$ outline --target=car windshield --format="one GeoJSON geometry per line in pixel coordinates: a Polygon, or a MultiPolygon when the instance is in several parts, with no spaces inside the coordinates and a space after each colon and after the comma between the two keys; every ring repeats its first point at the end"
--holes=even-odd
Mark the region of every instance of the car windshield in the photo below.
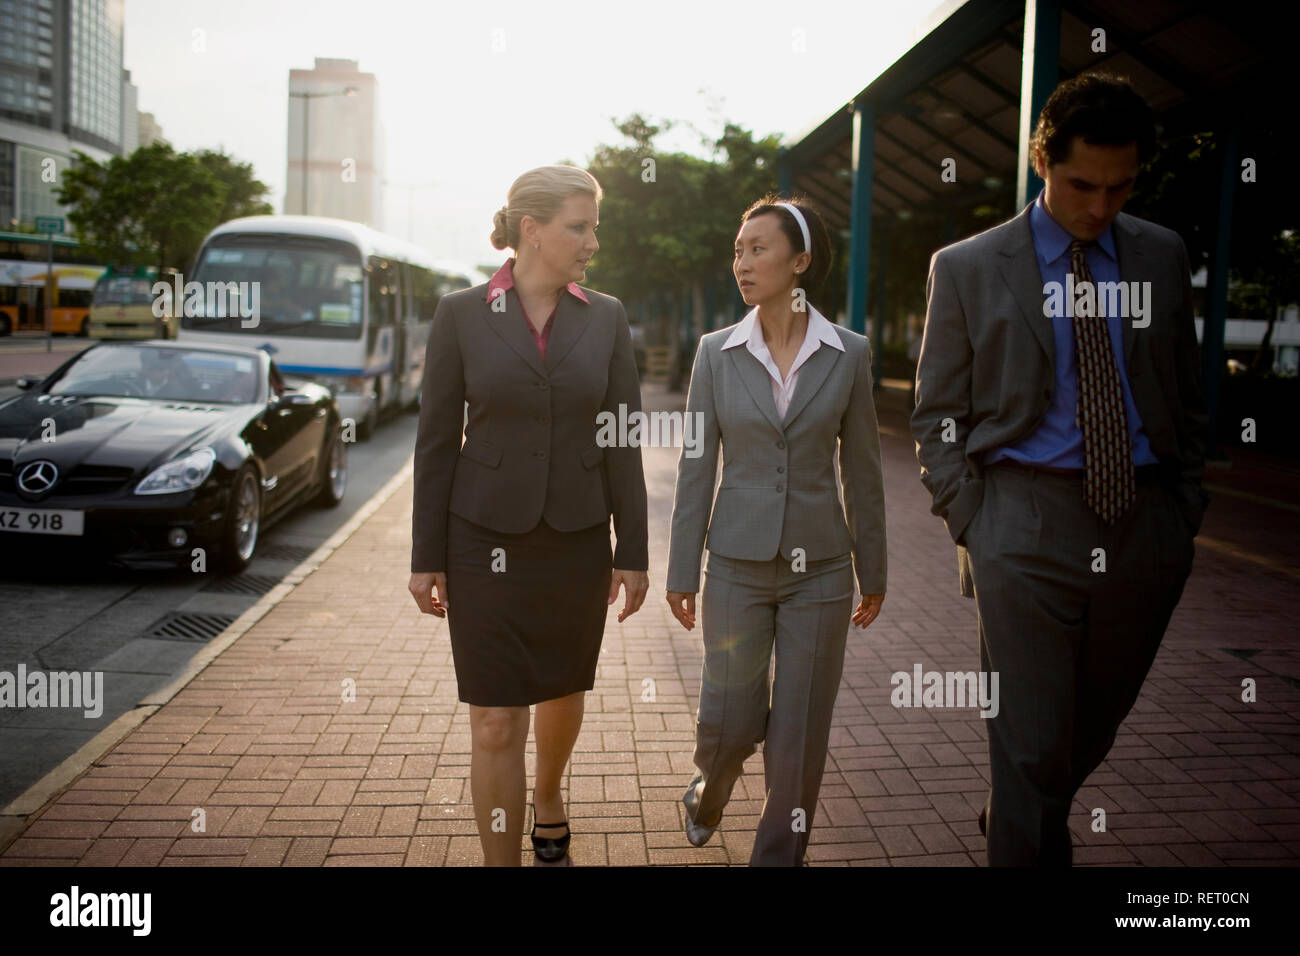
{"type": "Polygon", "coordinates": [[[151,284],[148,279],[125,276],[102,278],[95,286],[92,305],[114,305],[119,306],[152,304],[151,284]]]}
{"type": "Polygon", "coordinates": [[[143,345],[104,345],[89,349],[75,360],[48,389],[49,394],[154,398],[171,401],[211,403],[249,403],[257,401],[259,390],[259,367],[255,357],[196,349],[162,348],[143,345]]]}
{"type": "Polygon", "coordinates": [[[355,339],[361,336],[364,287],[360,254],[354,246],[331,240],[260,234],[233,234],[216,237],[203,250],[192,277],[193,287],[187,280],[181,328],[208,331],[251,331],[257,334],[290,335],[308,337],[355,339]]]}

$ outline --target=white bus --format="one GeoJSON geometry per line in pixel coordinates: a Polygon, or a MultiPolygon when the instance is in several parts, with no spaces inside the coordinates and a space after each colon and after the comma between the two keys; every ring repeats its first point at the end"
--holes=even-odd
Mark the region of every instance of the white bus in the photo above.
{"type": "Polygon", "coordinates": [[[258,283],[257,321],[246,320],[233,308],[183,308],[178,341],[245,345],[267,350],[286,378],[311,380],[334,390],[343,417],[356,421],[360,438],[371,436],[381,415],[391,409],[417,408],[429,330],[441,295],[484,282],[486,277],[472,269],[434,259],[418,247],[355,222],[321,217],[267,215],[234,219],[214,229],[205,240],[185,284],[258,283]]]}

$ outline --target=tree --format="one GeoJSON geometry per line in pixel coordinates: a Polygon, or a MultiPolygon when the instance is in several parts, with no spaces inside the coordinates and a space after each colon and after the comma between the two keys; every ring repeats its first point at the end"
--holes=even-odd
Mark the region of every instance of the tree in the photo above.
{"type": "MultiPolygon", "coordinates": [[[[1230,303],[1237,317],[1262,317],[1269,323],[1251,366],[1251,372],[1266,373],[1272,368],[1271,336],[1279,309],[1300,300],[1300,185],[1290,173],[1291,159],[1300,147],[1300,136],[1293,123],[1280,122],[1266,111],[1248,112],[1237,117],[1240,131],[1237,144],[1229,257],[1230,303]]],[[[1159,149],[1139,178],[1139,186],[1125,210],[1176,230],[1185,240],[1193,272],[1207,263],[1215,243],[1215,206],[1219,193],[1224,135],[1216,132],[1193,132],[1162,138],[1159,149]]]]}
{"type": "Polygon", "coordinates": [[[194,154],[199,164],[218,180],[224,188],[224,196],[219,216],[213,226],[244,216],[269,214],[273,211],[271,206],[263,200],[268,190],[267,186],[255,178],[252,164],[241,163],[223,152],[201,150],[194,154]]]}
{"type": "Polygon", "coordinates": [[[176,153],[168,143],[155,142],[124,157],[113,157],[103,165],[79,150],[75,165],[65,173],[56,198],[70,208],[68,218],[84,247],[105,261],[121,266],[156,266],[160,275],[170,269],[184,270],[191,264],[205,235],[218,224],[236,216],[270,213],[271,207],[261,199],[268,187],[253,178],[251,165],[237,163],[224,154],[205,151],[196,154],[176,153]]]}
{"type": "Polygon", "coordinates": [[[676,315],[689,308],[698,332],[715,307],[704,291],[729,288],[734,281],[731,271],[733,241],[745,207],[776,186],[777,136],[757,140],[745,129],[728,122],[716,140],[702,135],[702,147],[712,154],[707,159],[685,153],[656,151],[655,139],[674,125],[670,120],[657,125],[637,113],[614,125],[628,143],[598,146],[587,169],[601,182],[605,195],[601,207],[601,249],[589,273],[594,284],[632,305],[666,303],[665,337],[680,349],[688,343],[680,339],[676,315]]]}

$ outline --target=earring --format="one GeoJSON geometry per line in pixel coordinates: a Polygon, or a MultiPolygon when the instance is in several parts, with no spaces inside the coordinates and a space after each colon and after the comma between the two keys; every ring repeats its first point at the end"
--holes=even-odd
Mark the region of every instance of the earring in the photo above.
{"type": "Polygon", "coordinates": [[[540,248],[539,247],[539,243],[534,241],[533,246],[536,249],[540,248]]]}

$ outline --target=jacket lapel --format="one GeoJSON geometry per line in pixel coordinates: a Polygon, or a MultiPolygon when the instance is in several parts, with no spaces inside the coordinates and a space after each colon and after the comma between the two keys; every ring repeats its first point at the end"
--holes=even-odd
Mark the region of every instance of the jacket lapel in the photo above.
{"type": "Polygon", "coordinates": [[[1000,257],[998,268],[1018,304],[1021,315],[1047,356],[1049,367],[1055,368],[1055,345],[1051,319],[1043,313],[1043,283],[1033,242],[1029,221],[1030,205],[1011,222],[1007,238],[999,249],[1000,257]]]}
{"type": "Polygon", "coordinates": [[[787,429],[822,387],[842,353],[823,342],[799,370],[795,389],[782,426],[787,429]]]}
{"type": "Polygon", "coordinates": [[[501,311],[493,310],[491,302],[484,302],[483,307],[487,316],[487,323],[497,335],[535,371],[540,375],[546,374],[537,346],[528,330],[527,321],[517,296],[509,291],[502,293],[505,299],[505,309],[501,311]]]}
{"type": "MultiPolygon", "coordinates": [[[[546,350],[545,368],[549,374],[571,350],[587,329],[591,320],[590,306],[583,303],[571,294],[566,291],[561,293],[546,350]]],[[[535,353],[537,347],[530,341],[535,353]]]]}
{"type": "MultiPolygon", "coordinates": [[[[1130,217],[1122,213],[1114,220],[1112,231],[1118,263],[1119,278],[1121,282],[1141,282],[1150,278],[1147,274],[1148,263],[1143,253],[1143,245],[1140,241],[1140,226],[1130,217]]],[[[1125,368],[1131,368],[1133,348],[1138,332],[1133,325],[1133,316],[1121,317],[1121,325],[1125,356],[1125,368]]],[[[1153,319],[1153,309],[1148,316],[1148,320],[1153,319]]],[[[1151,311],[1151,303],[1148,299],[1146,306],[1151,311]]]]}
{"type": "Polygon", "coordinates": [[[725,350],[750,396],[771,424],[780,432],[784,430],[777,412],[771,389],[771,380],[769,374],[743,343],[741,345],[725,350]]]}

